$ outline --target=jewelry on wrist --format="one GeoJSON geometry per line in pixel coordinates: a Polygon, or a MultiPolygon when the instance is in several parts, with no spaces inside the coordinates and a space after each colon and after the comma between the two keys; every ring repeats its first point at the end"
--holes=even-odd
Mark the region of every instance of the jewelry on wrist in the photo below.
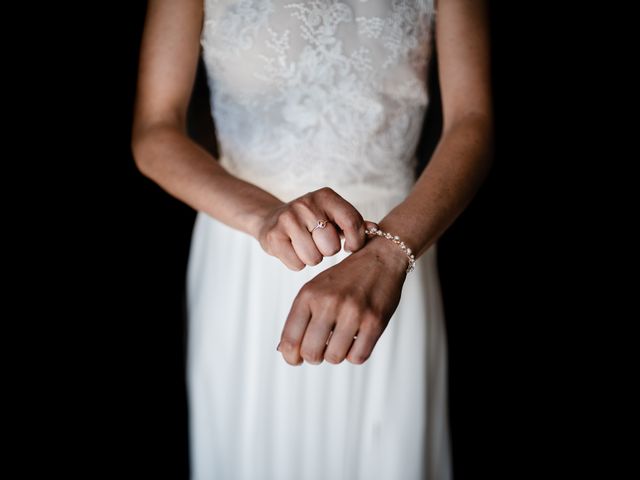
{"type": "Polygon", "coordinates": [[[400,240],[399,236],[384,231],[376,227],[372,227],[369,229],[365,229],[365,233],[372,236],[381,236],[392,241],[399,246],[401,250],[403,250],[409,259],[409,263],[407,268],[406,273],[409,273],[414,270],[415,264],[415,256],[410,248],[406,246],[404,242],[400,240]]]}

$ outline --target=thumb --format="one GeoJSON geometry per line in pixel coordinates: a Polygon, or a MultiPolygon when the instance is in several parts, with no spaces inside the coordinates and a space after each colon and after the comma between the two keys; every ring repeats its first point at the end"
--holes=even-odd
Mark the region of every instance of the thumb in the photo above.
{"type": "MultiPolygon", "coordinates": [[[[377,223],[370,221],[365,220],[364,223],[365,229],[369,230],[370,229],[374,227],[379,228],[379,226],[377,223]]],[[[344,236],[341,231],[341,238],[344,237],[344,236]]],[[[344,249],[348,252],[350,252],[350,250],[346,249],[344,249]]],[[[366,242],[366,237],[365,240],[366,242]]]]}
{"type": "Polygon", "coordinates": [[[379,226],[377,223],[370,221],[365,221],[365,225],[366,229],[370,229],[374,227],[379,228],[379,226]]]}

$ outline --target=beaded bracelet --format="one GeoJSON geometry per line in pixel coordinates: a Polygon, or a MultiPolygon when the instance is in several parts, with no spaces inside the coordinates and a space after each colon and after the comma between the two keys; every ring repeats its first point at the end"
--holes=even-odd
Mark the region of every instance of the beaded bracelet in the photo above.
{"type": "Polygon", "coordinates": [[[406,246],[404,242],[400,240],[399,235],[392,235],[391,233],[382,231],[376,227],[373,227],[369,229],[365,229],[365,233],[374,236],[374,235],[383,236],[388,239],[391,240],[401,248],[409,258],[409,264],[405,273],[409,273],[414,270],[415,264],[415,256],[410,248],[406,246]]]}

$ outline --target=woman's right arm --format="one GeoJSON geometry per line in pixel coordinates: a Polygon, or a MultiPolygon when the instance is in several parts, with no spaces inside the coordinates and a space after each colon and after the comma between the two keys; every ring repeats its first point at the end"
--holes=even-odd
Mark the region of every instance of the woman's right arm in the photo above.
{"type": "Polygon", "coordinates": [[[314,265],[322,260],[322,255],[332,255],[341,249],[339,234],[329,223],[326,229],[311,236],[305,226],[313,226],[317,218],[330,218],[344,231],[347,248],[354,252],[365,244],[365,222],[355,208],[330,189],[317,190],[286,204],[268,192],[227,172],[212,155],[188,136],[186,129],[186,115],[191,96],[200,53],[200,36],[203,23],[203,0],[149,0],[141,46],[132,135],[132,152],[138,169],[167,192],[196,210],[204,212],[231,227],[249,234],[258,240],[267,253],[280,258],[290,269],[301,270],[305,264],[314,265]]]}
{"type": "Polygon", "coordinates": [[[282,204],[277,198],[265,191],[226,173],[225,169],[203,148],[186,134],[186,115],[195,79],[200,47],[199,40],[203,19],[203,0],[150,0],[142,38],[132,136],[132,149],[136,164],[140,171],[172,195],[197,210],[203,211],[234,228],[256,236],[260,217],[267,208],[282,204]]]}

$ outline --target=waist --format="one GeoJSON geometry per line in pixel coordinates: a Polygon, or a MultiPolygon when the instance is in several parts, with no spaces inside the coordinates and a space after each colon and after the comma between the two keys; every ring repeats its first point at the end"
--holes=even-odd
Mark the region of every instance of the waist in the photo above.
{"type": "Polygon", "coordinates": [[[398,203],[408,196],[415,181],[414,177],[406,176],[391,184],[369,178],[363,178],[358,181],[342,181],[340,172],[326,172],[326,174],[306,175],[301,175],[286,171],[273,175],[265,175],[260,172],[253,171],[250,166],[244,166],[231,160],[223,154],[219,159],[220,164],[231,174],[268,192],[285,202],[293,200],[307,193],[325,187],[331,188],[337,193],[351,203],[365,204],[373,202],[398,203]]]}

